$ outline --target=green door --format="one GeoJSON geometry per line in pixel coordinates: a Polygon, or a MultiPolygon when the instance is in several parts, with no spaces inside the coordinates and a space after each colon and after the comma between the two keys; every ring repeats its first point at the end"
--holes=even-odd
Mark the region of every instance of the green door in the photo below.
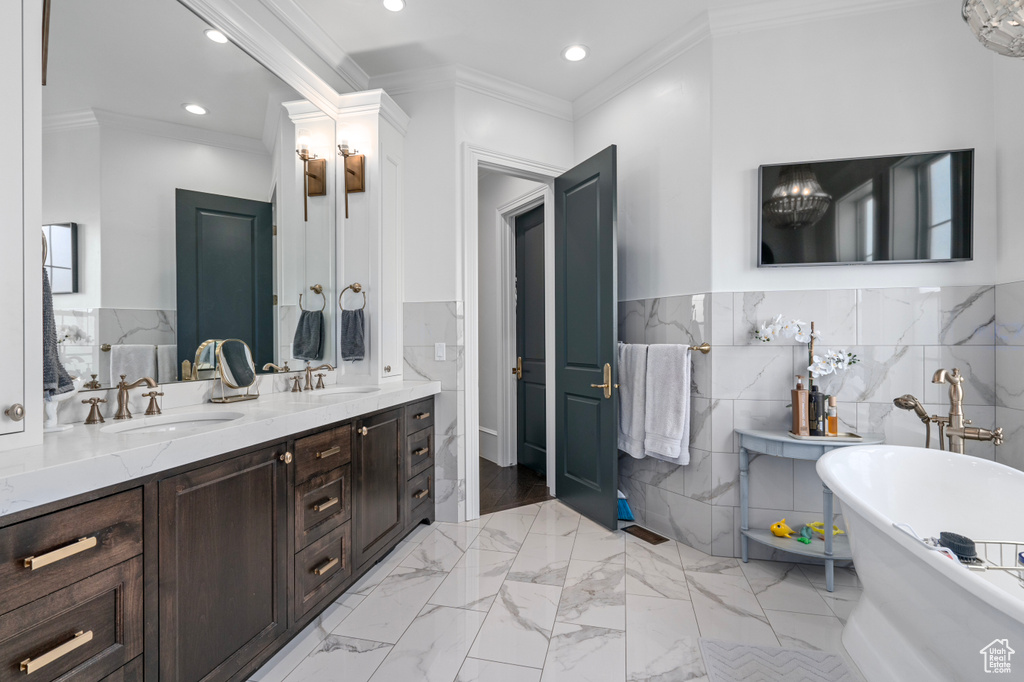
{"type": "Polygon", "coordinates": [[[614,387],[616,380],[617,314],[616,293],[616,147],[612,145],[555,180],[555,213],[556,413],[556,497],[595,522],[613,529],[617,527],[617,441],[618,397],[614,387]]]}
{"type": "Polygon", "coordinates": [[[547,464],[546,443],[545,311],[544,246],[544,206],[541,205],[517,217],[515,223],[516,267],[517,387],[517,462],[546,477],[547,464]]]}

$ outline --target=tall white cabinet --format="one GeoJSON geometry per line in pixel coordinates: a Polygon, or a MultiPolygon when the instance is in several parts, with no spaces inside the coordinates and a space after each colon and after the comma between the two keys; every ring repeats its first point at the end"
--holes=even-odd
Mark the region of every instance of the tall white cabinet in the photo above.
{"type": "Polygon", "coordinates": [[[41,366],[41,305],[42,249],[40,205],[41,167],[41,2],[31,0],[15,1],[4,6],[0,20],[0,90],[5,100],[0,110],[0,269],[0,362],[0,450],[35,444],[42,441],[42,385],[38,370],[41,366]],[[21,418],[17,406],[23,407],[25,417],[21,418]]]}

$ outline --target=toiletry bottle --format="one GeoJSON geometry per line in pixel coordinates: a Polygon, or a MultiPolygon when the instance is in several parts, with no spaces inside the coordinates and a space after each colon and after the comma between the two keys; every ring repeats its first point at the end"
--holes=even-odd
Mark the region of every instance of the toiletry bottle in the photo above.
{"type": "Polygon", "coordinates": [[[828,400],[827,415],[828,436],[838,436],[838,425],[837,402],[836,396],[829,396],[828,400]]]}
{"type": "Polygon", "coordinates": [[[819,392],[817,396],[818,402],[816,406],[817,428],[819,436],[828,436],[828,424],[827,411],[828,401],[831,396],[819,392]]]}
{"type": "Polygon", "coordinates": [[[796,387],[792,392],[792,404],[793,418],[792,433],[796,435],[801,435],[805,436],[810,435],[808,403],[809,401],[808,392],[804,387],[802,382],[803,376],[798,374],[796,387]]]}
{"type": "Polygon", "coordinates": [[[809,431],[811,436],[819,436],[823,435],[818,427],[819,421],[820,407],[823,403],[822,399],[823,397],[816,385],[812,385],[809,395],[809,431]]]}

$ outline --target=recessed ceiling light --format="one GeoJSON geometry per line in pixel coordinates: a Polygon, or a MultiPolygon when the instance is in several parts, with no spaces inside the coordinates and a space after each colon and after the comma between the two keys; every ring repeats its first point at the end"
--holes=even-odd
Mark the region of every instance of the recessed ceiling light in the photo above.
{"type": "Polygon", "coordinates": [[[587,57],[588,51],[586,47],[582,45],[571,45],[563,50],[562,56],[567,60],[573,62],[580,61],[587,57]]]}
{"type": "Polygon", "coordinates": [[[223,33],[218,30],[214,29],[207,29],[204,33],[210,40],[216,43],[223,44],[228,42],[228,38],[223,33]]]}
{"type": "Polygon", "coordinates": [[[207,110],[203,107],[197,104],[191,103],[187,103],[182,105],[185,110],[190,113],[196,115],[203,115],[207,114],[207,110]]]}
{"type": "Polygon", "coordinates": [[[405,8],[405,0],[383,0],[383,4],[385,8],[393,12],[399,12],[405,8]]]}

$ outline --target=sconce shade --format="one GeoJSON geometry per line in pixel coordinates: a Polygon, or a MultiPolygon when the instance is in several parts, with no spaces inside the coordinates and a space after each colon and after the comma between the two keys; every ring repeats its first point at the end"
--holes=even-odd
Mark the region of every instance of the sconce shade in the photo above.
{"type": "Polygon", "coordinates": [[[987,48],[1002,55],[1016,58],[1024,57],[1024,0],[965,0],[962,9],[963,18],[979,41],[987,48]]]}
{"type": "Polygon", "coordinates": [[[809,167],[800,165],[789,168],[782,172],[778,183],[771,196],[763,205],[763,214],[767,223],[776,228],[796,229],[813,226],[823,217],[832,201],[832,197],[824,191],[813,171],[809,167]]]}

